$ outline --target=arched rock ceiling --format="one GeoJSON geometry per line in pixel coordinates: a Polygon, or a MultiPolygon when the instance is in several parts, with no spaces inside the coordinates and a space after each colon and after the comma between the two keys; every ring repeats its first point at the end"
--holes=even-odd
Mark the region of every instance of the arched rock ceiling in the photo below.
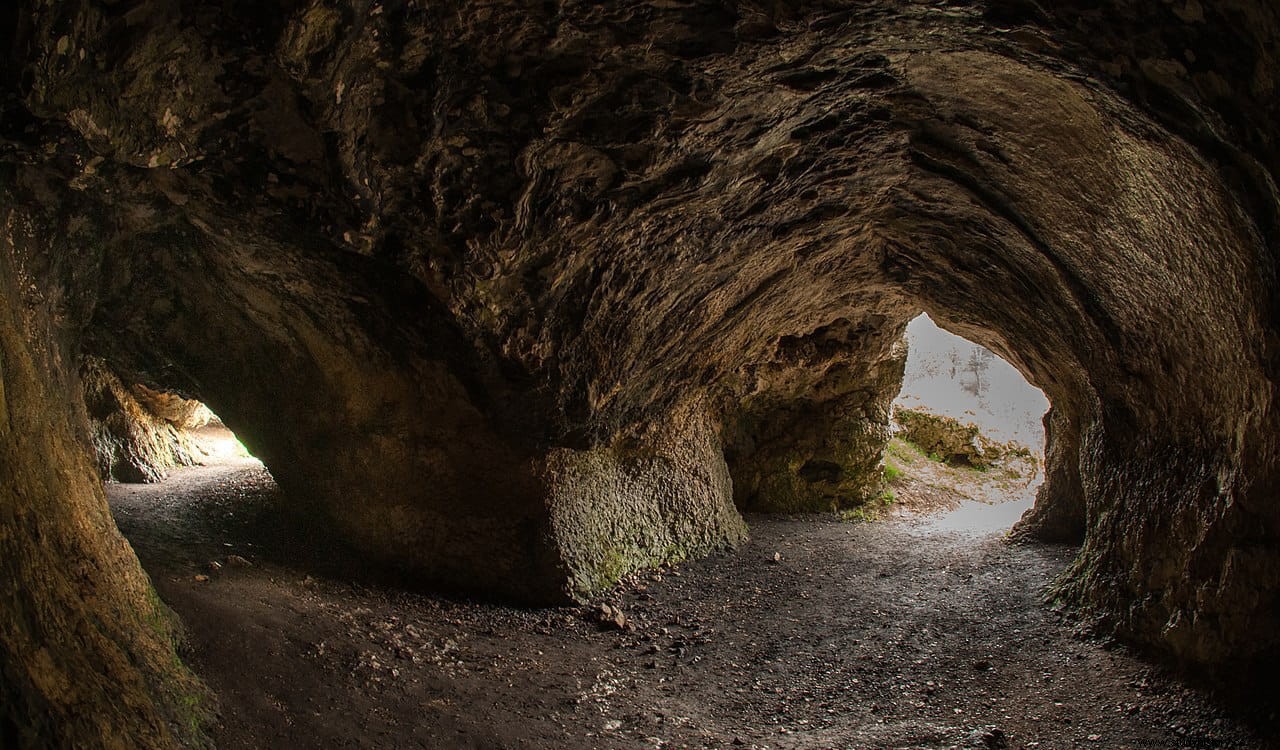
{"type": "Polygon", "coordinates": [[[1064,2],[708,2],[532,3],[32,1],[9,10],[0,158],[13,307],[32,321],[23,344],[61,353],[46,366],[65,370],[82,349],[105,357],[126,376],[208,400],[285,485],[375,555],[438,579],[536,599],[595,587],[626,568],[735,543],[744,532],[728,489],[751,466],[792,466],[796,442],[811,456],[863,447],[891,389],[901,327],[920,308],[1011,359],[1053,398],[1050,486],[1027,526],[1049,536],[1088,528],[1079,562],[1061,590],[1135,638],[1199,664],[1243,663],[1275,652],[1277,595],[1275,425],[1277,204],[1276,9],[1264,0],[1064,2]],[[800,437],[776,425],[821,424],[800,437]]]}

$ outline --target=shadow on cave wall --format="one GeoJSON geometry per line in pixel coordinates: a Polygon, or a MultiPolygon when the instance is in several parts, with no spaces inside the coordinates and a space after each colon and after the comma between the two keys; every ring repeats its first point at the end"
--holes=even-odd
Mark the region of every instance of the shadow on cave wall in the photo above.
{"type": "Polygon", "coordinates": [[[126,6],[77,1],[20,5],[5,41],[0,152],[3,420],[5,592],[19,613],[0,629],[6,721],[33,736],[79,740],[110,730],[144,748],[175,744],[183,673],[168,655],[168,632],[140,621],[151,588],[112,526],[85,451],[86,418],[75,380],[83,348],[148,382],[163,381],[214,406],[306,512],[372,557],[444,585],[462,584],[523,601],[567,601],[643,567],[735,546],[746,532],[736,508],[827,510],[868,494],[902,360],[895,346],[910,311],[922,307],[1026,372],[1050,397],[1045,491],[1022,527],[1028,535],[1085,539],[1060,597],[1121,637],[1217,675],[1255,674],[1280,651],[1277,378],[1276,28],[1274,3],[1038,3],[560,4],[462,14],[445,5],[240,7],[146,1],[126,6]]]}

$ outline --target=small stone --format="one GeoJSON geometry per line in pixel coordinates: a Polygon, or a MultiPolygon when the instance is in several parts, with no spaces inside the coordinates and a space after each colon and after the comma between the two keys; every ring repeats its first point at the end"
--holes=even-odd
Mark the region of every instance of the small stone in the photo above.
{"type": "Polygon", "coordinates": [[[194,580],[201,583],[206,582],[210,580],[209,576],[202,574],[198,574],[194,576],[194,580]]]}
{"type": "Polygon", "coordinates": [[[976,746],[985,750],[1007,750],[1009,747],[1009,741],[1003,730],[997,727],[988,727],[974,731],[973,739],[976,740],[976,746]]]}
{"type": "Polygon", "coordinates": [[[210,561],[208,564],[208,570],[212,573],[218,572],[223,568],[222,564],[217,561],[210,561]]]}
{"type": "Polygon", "coordinates": [[[625,630],[630,629],[634,629],[625,614],[618,608],[612,607],[607,604],[601,604],[597,609],[595,614],[598,625],[603,629],[625,630]]]}
{"type": "Polygon", "coordinates": [[[781,563],[782,557],[780,552],[775,551],[772,558],[772,562],[776,564],[781,563]]]}
{"type": "Polygon", "coordinates": [[[254,565],[247,559],[238,555],[231,555],[226,558],[226,564],[236,567],[251,567],[254,565]]]}

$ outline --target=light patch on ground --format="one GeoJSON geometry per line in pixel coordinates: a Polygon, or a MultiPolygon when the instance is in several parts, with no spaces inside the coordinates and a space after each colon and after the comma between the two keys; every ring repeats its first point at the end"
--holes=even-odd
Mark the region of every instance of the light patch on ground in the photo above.
{"type": "Polygon", "coordinates": [[[884,461],[888,483],[893,496],[895,513],[913,520],[915,527],[925,532],[956,532],[983,535],[1007,530],[1032,504],[1044,477],[1037,457],[1011,456],[999,460],[986,470],[950,465],[925,455],[917,446],[895,437],[888,446],[884,461]]]}

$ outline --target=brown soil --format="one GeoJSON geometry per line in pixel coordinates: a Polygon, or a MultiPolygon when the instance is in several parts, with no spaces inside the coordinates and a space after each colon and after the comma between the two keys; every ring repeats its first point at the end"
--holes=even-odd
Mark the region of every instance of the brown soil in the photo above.
{"type": "MultiPolygon", "coordinates": [[[[116,517],[166,600],[189,627],[189,661],[221,699],[220,716],[210,730],[219,748],[722,748],[1261,748],[1268,744],[1207,697],[1123,651],[1087,637],[1041,602],[1044,589],[1072,556],[1070,548],[1007,544],[1000,533],[956,530],[919,516],[853,524],[826,517],[751,517],[752,541],[737,553],[689,563],[630,582],[606,598],[626,614],[628,628],[604,629],[592,608],[529,610],[454,600],[371,582],[343,583],[356,568],[336,546],[288,519],[269,475],[252,460],[234,459],[179,471],[164,485],[107,487],[116,517]]],[[[911,508],[911,482],[897,488],[911,508]]]]}

